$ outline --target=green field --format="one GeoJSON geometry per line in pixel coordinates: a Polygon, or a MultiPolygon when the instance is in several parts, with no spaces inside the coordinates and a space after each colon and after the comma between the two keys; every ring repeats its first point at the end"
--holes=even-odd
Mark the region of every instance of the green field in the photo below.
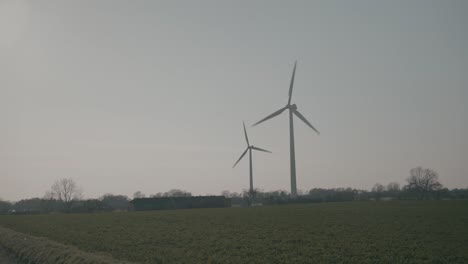
{"type": "Polygon", "coordinates": [[[395,202],[363,202],[331,203],[245,208],[204,209],[144,212],[88,214],[63,214],[20,216],[0,216],[0,225],[21,232],[36,236],[43,236],[62,243],[72,245],[89,252],[103,252],[117,259],[146,263],[468,263],[468,201],[401,201],[395,202]]]}

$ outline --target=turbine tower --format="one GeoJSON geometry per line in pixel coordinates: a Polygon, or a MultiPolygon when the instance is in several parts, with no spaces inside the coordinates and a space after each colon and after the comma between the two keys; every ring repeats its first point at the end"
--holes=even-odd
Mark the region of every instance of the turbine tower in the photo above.
{"type": "Polygon", "coordinates": [[[245,137],[247,145],[247,147],[240,157],[233,166],[233,168],[235,167],[248,151],[249,153],[249,159],[250,163],[249,168],[250,176],[249,181],[250,179],[250,185],[249,194],[252,195],[253,193],[253,177],[252,150],[254,150],[271,153],[270,151],[256,147],[252,145],[250,145],[247,134],[245,126],[245,123],[243,123],[245,137]]]}
{"type": "Polygon", "coordinates": [[[254,124],[253,127],[267,120],[279,115],[287,109],[289,110],[289,117],[290,139],[290,165],[291,187],[291,195],[296,198],[297,194],[296,172],[295,157],[295,150],[294,135],[293,114],[295,115],[305,123],[311,128],[318,134],[320,134],[318,130],[312,126],[312,125],[297,109],[296,104],[291,104],[292,94],[295,75],[296,68],[297,64],[296,60],[294,67],[290,84],[289,92],[289,96],[287,105],[254,124]]]}

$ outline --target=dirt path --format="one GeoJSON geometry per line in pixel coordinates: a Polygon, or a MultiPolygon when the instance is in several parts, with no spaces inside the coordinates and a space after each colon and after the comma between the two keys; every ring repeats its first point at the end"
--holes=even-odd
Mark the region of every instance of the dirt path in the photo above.
{"type": "Polygon", "coordinates": [[[1,246],[0,249],[0,263],[5,264],[19,264],[19,262],[15,261],[1,246]]]}

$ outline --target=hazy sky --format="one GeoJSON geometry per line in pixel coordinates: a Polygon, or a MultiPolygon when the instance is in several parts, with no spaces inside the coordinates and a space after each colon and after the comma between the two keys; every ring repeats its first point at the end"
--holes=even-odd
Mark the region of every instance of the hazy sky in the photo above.
{"type": "Polygon", "coordinates": [[[85,197],[97,197],[105,193],[132,195],[136,191],[152,194],[178,188],[197,194],[218,194],[223,190],[240,191],[248,187],[248,158],[232,169],[233,164],[245,148],[242,121],[247,123],[251,143],[274,153],[254,153],[254,186],[265,190],[290,189],[289,168],[289,134],[287,113],[253,128],[250,125],[285,105],[294,61],[298,60],[293,100],[301,111],[322,134],[317,135],[299,120],[295,120],[298,188],[304,190],[316,187],[351,187],[369,189],[377,182],[385,184],[395,181],[403,185],[411,167],[422,166],[437,170],[442,183],[449,188],[468,187],[468,1],[163,1],[0,1],[0,198],[14,200],[42,195],[57,178],[72,177],[84,189],[85,197]]]}

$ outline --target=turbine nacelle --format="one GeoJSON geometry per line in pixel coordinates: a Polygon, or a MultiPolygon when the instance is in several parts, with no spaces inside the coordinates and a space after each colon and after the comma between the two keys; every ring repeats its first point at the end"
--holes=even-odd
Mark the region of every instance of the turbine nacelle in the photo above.
{"type": "Polygon", "coordinates": [[[244,134],[247,145],[247,147],[240,157],[233,166],[234,167],[236,166],[238,162],[242,159],[247,152],[250,151],[251,154],[251,150],[255,150],[265,152],[270,153],[272,152],[264,149],[262,149],[257,147],[253,145],[250,145],[247,133],[245,126],[245,122],[243,125],[244,130],[244,134]]]}
{"type": "Polygon", "coordinates": [[[291,104],[293,88],[297,62],[296,62],[294,66],[294,67],[291,79],[288,102],[286,106],[278,110],[259,121],[254,124],[253,126],[255,126],[283,113],[286,109],[288,109],[296,116],[308,126],[312,129],[318,134],[320,134],[318,130],[296,109],[298,109],[296,104],[291,104]]]}
{"type": "Polygon", "coordinates": [[[287,107],[292,110],[294,111],[298,109],[297,108],[296,104],[291,104],[293,105],[288,105],[287,107]]]}

